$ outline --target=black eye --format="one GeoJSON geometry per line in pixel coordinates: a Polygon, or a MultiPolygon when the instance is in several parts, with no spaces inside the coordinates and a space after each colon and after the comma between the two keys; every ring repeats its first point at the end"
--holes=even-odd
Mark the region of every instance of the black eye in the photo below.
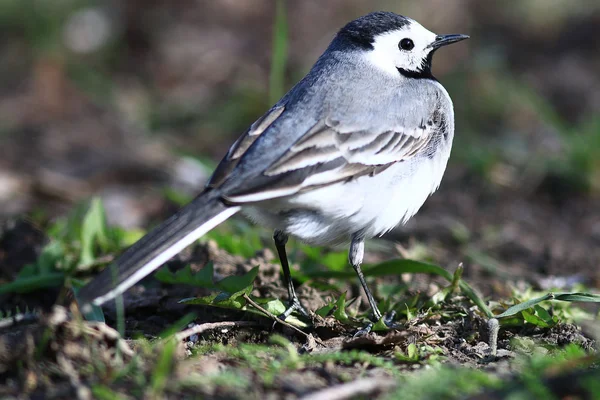
{"type": "Polygon", "coordinates": [[[400,41],[399,46],[402,50],[405,50],[409,51],[413,49],[414,48],[414,44],[412,40],[407,38],[405,38],[400,41]]]}

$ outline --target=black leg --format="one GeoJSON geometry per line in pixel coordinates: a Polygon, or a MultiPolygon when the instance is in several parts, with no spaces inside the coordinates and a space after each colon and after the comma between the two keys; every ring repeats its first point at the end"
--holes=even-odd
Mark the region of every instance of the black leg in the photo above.
{"type": "MultiPolygon", "coordinates": [[[[349,254],[349,262],[353,267],[357,274],[361,284],[366,294],[369,303],[372,310],[375,321],[379,321],[382,317],[382,315],[378,308],[377,304],[369,288],[368,287],[360,266],[363,260],[364,252],[364,238],[356,233],[352,238],[349,254]]],[[[391,328],[397,327],[393,321],[395,314],[393,311],[388,316],[387,314],[383,320],[386,325],[391,328]]],[[[357,332],[354,337],[367,334],[371,331],[373,324],[369,323],[367,326],[357,332]]]]}
{"type": "Polygon", "coordinates": [[[291,277],[285,246],[288,240],[288,236],[283,232],[279,230],[275,230],[273,237],[284,275],[283,278],[288,291],[288,308],[279,317],[284,320],[295,310],[299,312],[306,317],[310,317],[308,313],[301,303],[296,293],[291,277]]]}
{"type": "Polygon", "coordinates": [[[382,315],[378,308],[377,304],[369,288],[368,287],[360,266],[362,262],[364,254],[364,239],[354,236],[351,243],[350,247],[349,256],[349,261],[352,266],[356,272],[363,288],[367,296],[368,301],[372,310],[375,320],[377,321],[381,319],[382,315]]]}

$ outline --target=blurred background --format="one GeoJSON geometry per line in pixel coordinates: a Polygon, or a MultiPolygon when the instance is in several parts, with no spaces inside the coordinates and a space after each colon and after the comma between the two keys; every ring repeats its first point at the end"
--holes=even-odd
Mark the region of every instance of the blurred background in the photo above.
{"type": "Polygon", "coordinates": [[[556,278],[600,287],[600,54],[597,42],[600,31],[600,2],[581,0],[530,0],[518,2],[465,0],[378,1],[354,0],[315,0],[289,1],[278,10],[276,0],[104,0],[1,0],[0,13],[0,219],[7,220],[24,215],[52,218],[67,213],[75,204],[97,194],[103,199],[110,222],[129,228],[147,227],[173,211],[175,202],[199,192],[213,168],[239,134],[306,73],[339,28],[352,19],[374,10],[388,10],[412,17],[436,33],[469,33],[471,40],[437,52],[433,72],[448,90],[455,104],[456,132],[453,153],[441,188],[409,224],[388,235],[401,255],[434,261],[453,269],[461,261],[470,275],[481,278],[482,285],[495,285],[488,277],[525,277],[541,286],[557,284],[556,278]]]}

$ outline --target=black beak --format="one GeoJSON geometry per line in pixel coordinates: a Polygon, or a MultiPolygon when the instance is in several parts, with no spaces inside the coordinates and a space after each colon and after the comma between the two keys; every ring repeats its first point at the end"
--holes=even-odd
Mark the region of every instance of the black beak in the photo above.
{"type": "Polygon", "coordinates": [[[446,35],[438,35],[433,43],[432,43],[427,47],[434,49],[434,50],[446,45],[461,41],[469,38],[469,35],[457,34],[450,34],[446,35]]]}

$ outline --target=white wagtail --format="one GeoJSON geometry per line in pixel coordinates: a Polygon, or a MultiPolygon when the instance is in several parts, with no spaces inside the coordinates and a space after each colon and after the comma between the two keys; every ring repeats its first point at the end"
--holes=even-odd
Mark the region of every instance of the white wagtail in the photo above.
{"type": "Polygon", "coordinates": [[[99,305],[119,295],[219,224],[240,211],[258,223],[275,229],[274,238],[289,295],[289,306],[282,317],[288,317],[294,310],[306,314],[295,292],[290,275],[285,246],[289,233],[310,244],[321,245],[350,239],[349,261],[355,270],[365,291],[376,321],[382,316],[361,272],[365,239],[383,234],[412,217],[440,184],[451,150],[454,132],[453,104],[446,90],[432,75],[431,66],[433,53],[440,47],[469,38],[465,35],[436,35],[412,19],[389,12],[374,12],[350,22],[340,30],[307,75],[234,143],[199,196],[124,252],[122,256],[79,292],[81,303],[99,305]]]}

